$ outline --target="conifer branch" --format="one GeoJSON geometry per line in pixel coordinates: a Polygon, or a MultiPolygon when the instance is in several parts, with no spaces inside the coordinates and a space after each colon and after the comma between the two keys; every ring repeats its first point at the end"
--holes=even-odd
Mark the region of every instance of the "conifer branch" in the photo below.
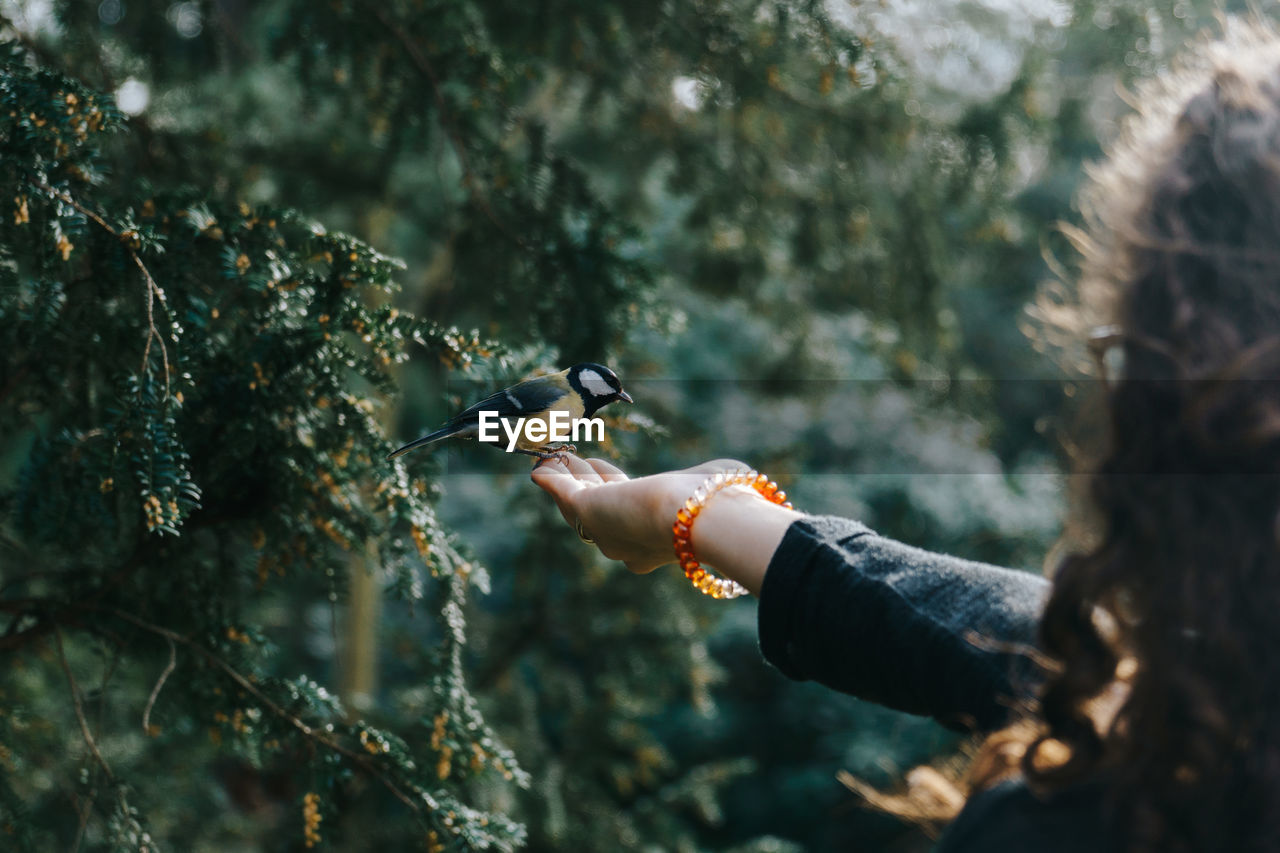
{"type": "Polygon", "coordinates": [[[159,344],[164,372],[165,386],[165,400],[170,396],[170,367],[167,348],[154,320],[154,302],[157,296],[162,304],[166,301],[164,292],[158,285],[131,243],[130,238],[117,230],[100,215],[78,202],[70,195],[43,182],[35,181],[36,186],[65,202],[116,238],[125,249],[142,274],[145,286],[148,332],[142,360],[141,373],[145,375],[149,361],[153,340],[159,344]]]}
{"type": "Polygon", "coordinates": [[[96,785],[89,793],[84,802],[83,806],[77,807],[79,822],[76,836],[73,842],[71,849],[72,853],[78,853],[83,843],[84,836],[93,807],[97,797],[98,790],[96,785]]]}
{"type": "Polygon", "coordinates": [[[67,679],[76,715],[83,739],[90,752],[103,771],[107,779],[113,786],[117,783],[113,772],[100,751],[90,729],[84,710],[79,688],[66,658],[61,629],[55,625],[53,632],[60,665],[67,679]]]}
{"type": "MultiPolygon", "coordinates": [[[[66,656],[60,627],[54,622],[53,632],[60,665],[68,682],[74,709],[84,742],[109,783],[115,790],[122,812],[128,815],[129,809],[123,785],[119,782],[101,752],[93,735],[84,711],[82,695],[66,656]]],[[[79,817],[80,825],[73,850],[77,850],[83,839],[83,834],[89,818],[97,792],[95,788],[79,817]]]]}
{"type": "Polygon", "coordinates": [[[527,242],[509,230],[498,218],[486,196],[480,191],[479,180],[470,166],[463,139],[453,119],[444,96],[441,80],[427,56],[407,32],[389,16],[384,8],[378,7],[373,14],[400,43],[414,65],[429,83],[437,109],[440,123],[454,151],[463,174],[463,184],[471,201],[503,235],[519,246],[525,247],[527,242]]]}
{"type": "Polygon", "coordinates": [[[269,697],[243,674],[217,654],[190,638],[166,628],[146,621],[116,608],[105,608],[111,613],[137,627],[167,639],[172,643],[179,643],[193,651],[222,672],[242,689],[260,702],[268,712],[300,731],[303,735],[351,761],[375,778],[397,798],[416,814],[421,814],[420,806],[388,775],[367,757],[349,748],[310,725],[269,697]]]}
{"type": "Polygon", "coordinates": [[[142,727],[144,734],[151,736],[150,715],[161,691],[165,683],[176,667],[176,647],[172,638],[166,637],[169,648],[169,661],[154,685],[144,709],[142,720],[142,727]]]}

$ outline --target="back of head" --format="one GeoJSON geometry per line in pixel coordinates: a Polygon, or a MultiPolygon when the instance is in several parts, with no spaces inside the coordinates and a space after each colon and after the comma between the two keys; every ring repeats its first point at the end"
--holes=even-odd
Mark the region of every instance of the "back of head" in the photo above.
{"type": "Polygon", "coordinates": [[[1062,561],[1041,629],[1044,649],[1061,664],[1042,697],[1043,734],[1028,752],[1023,769],[1034,784],[1057,785],[1101,774],[1112,780],[1122,824],[1139,850],[1269,850],[1280,844],[1280,389],[1280,36],[1262,24],[1227,23],[1225,39],[1198,47],[1180,69],[1138,92],[1138,112],[1107,162],[1095,170],[1083,199],[1087,227],[1073,234],[1083,257],[1078,304],[1046,309],[1045,316],[1081,336],[1094,323],[1116,324],[1124,372],[1106,391],[1111,440],[1090,478],[1091,497],[1100,525],[1095,547],[1062,561]],[[1119,671],[1128,694],[1115,716],[1099,726],[1098,698],[1117,681],[1119,671]]]}

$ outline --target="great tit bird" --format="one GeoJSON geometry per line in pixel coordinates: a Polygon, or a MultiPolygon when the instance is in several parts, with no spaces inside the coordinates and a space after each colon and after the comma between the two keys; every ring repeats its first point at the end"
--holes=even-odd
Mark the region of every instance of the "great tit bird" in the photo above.
{"type": "MultiPolygon", "coordinates": [[[[607,367],[596,363],[581,363],[556,373],[524,380],[484,399],[451,418],[445,426],[397,449],[386,458],[393,459],[414,449],[447,438],[478,438],[480,433],[480,416],[482,412],[493,412],[508,422],[538,420],[546,421],[547,429],[542,433],[550,436],[551,412],[565,412],[570,420],[591,417],[604,406],[616,400],[632,403],[634,399],[623,389],[617,375],[607,367]]],[[[513,451],[545,459],[568,447],[553,443],[529,442],[525,430],[521,429],[514,441],[513,451]]],[[[498,428],[499,444],[507,444],[502,428],[498,428]]]]}

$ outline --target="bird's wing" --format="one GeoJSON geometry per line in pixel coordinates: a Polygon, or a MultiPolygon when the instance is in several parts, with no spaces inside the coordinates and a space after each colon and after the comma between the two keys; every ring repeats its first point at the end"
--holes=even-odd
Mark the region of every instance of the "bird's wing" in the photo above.
{"type": "Polygon", "coordinates": [[[480,401],[454,416],[441,428],[398,449],[389,455],[387,459],[393,459],[416,448],[450,437],[473,438],[477,435],[480,411],[494,411],[501,418],[517,419],[536,415],[552,407],[572,391],[563,372],[526,380],[494,394],[480,401]]]}
{"type": "Polygon", "coordinates": [[[499,417],[513,419],[535,415],[553,406],[571,391],[567,382],[560,373],[526,380],[494,394],[476,403],[450,419],[448,426],[453,431],[478,423],[480,412],[487,411],[496,412],[499,417]]]}

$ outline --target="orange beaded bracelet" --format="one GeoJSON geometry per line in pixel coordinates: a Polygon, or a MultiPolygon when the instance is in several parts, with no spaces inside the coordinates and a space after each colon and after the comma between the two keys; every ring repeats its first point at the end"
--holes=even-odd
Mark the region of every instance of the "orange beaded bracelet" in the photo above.
{"type": "Polygon", "coordinates": [[[717,599],[737,598],[749,591],[736,581],[718,576],[703,568],[693,554],[691,540],[693,523],[711,496],[725,488],[736,485],[750,486],[766,500],[789,509],[793,506],[786,499],[786,493],[780,490],[777,484],[753,469],[741,468],[716,473],[696,489],[678,512],[673,526],[674,548],[678,562],[693,585],[702,592],[717,599]]]}

